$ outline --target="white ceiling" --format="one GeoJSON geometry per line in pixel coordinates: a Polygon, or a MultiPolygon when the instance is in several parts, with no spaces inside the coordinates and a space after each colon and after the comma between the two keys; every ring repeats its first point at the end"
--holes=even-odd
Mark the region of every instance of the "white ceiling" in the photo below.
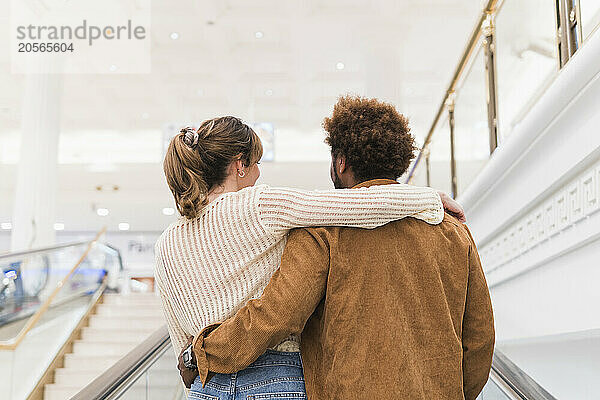
{"type": "MultiPolygon", "coordinates": [[[[152,0],[152,73],[145,74],[64,75],[61,102],[60,176],[58,220],[65,221],[67,229],[94,230],[103,222],[91,211],[92,203],[109,202],[116,223],[126,219],[132,230],[161,230],[166,222],[159,211],[172,200],[164,184],[160,166],[162,130],[167,123],[198,122],[217,115],[232,114],[251,122],[272,122],[276,130],[276,162],[263,166],[265,183],[327,188],[327,151],[322,142],[321,123],[341,93],[354,93],[388,100],[410,119],[414,134],[422,138],[427,130],[481,7],[480,0],[308,0],[302,1],[248,0],[152,0]],[[92,188],[101,183],[119,184],[121,190],[110,199],[100,199],[92,188]],[[113,172],[94,172],[93,168],[108,152],[113,152],[113,172]],[[338,62],[344,63],[344,70],[335,69],[338,62]],[[170,39],[173,32],[178,32],[178,40],[170,39]],[[262,38],[255,37],[258,30],[264,34],[262,38]]],[[[15,171],[19,144],[24,76],[10,73],[8,38],[6,29],[0,37],[0,151],[0,220],[10,220],[15,171]]],[[[8,27],[7,13],[0,14],[0,25],[8,27]]],[[[0,9],[7,10],[9,0],[0,0],[0,9]]]]}

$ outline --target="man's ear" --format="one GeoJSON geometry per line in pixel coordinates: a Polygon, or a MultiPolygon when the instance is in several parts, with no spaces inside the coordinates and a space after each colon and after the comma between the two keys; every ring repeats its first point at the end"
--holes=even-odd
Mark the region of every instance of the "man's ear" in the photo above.
{"type": "Polygon", "coordinates": [[[336,158],[336,169],[339,175],[343,174],[346,170],[347,168],[345,156],[341,155],[336,158]]]}

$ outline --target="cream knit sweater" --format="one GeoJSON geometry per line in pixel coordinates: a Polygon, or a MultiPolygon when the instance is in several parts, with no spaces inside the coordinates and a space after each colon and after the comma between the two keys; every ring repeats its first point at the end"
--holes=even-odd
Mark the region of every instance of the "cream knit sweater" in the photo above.
{"type": "Polygon", "coordinates": [[[210,324],[223,321],[230,317],[249,300],[259,297],[279,265],[289,230],[300,227],[323,226],[339,226],[373,228],[409,216],[434,224],[441,223],[444,213],[442,203],[437,193],[432,189],[399,184],[376,186],[367,188],[321,191],[307,191],[285,188],[274,188],[262,185],[224,194],[208,204],[197,218],[191,219],[181,217],[164,231],[155,244],[155,282],[160,296],[174,351],[178,355],[190,335],[194,336],[210,324]]]}

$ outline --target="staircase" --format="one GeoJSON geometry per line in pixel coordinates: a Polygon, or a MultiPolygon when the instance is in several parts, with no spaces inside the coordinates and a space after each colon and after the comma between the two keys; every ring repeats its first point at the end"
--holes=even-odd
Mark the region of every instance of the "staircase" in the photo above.
{"type": "MultiPolygon", "coordinates": [[[[82,329],[81,339],[74,342],[72,353],[65,354],[64,367],[55,370],[54,383],[45,385],[44,392],[44,400],[63,400],[71,397],[123,357],[164,323],[163,315],[160,306],[159,299],[152,293],[137,293],[128,295],[114,294],[105,294],[102,303],[98,305],[95,314],[90,317],[89,326],[82,329]]],[[[168,365],[158,365],[157,368],[174,369],[174,364],[168,363],[168,365]]]]}

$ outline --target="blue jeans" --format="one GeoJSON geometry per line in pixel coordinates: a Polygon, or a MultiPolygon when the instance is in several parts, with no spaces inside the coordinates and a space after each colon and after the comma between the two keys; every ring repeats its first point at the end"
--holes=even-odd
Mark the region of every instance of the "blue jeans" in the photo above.
{"type": "Polygon", "coordinates": [[[243,370],[232,374],[217,374],[203,387],[198,377],[190,389],[188,400],[261,400],[276,399],[280,400],[301,399],[306,399],[303,371],[299,352],[281,352],[268,350],[265,354],[261,355],[256,361],[243,370]]]}

